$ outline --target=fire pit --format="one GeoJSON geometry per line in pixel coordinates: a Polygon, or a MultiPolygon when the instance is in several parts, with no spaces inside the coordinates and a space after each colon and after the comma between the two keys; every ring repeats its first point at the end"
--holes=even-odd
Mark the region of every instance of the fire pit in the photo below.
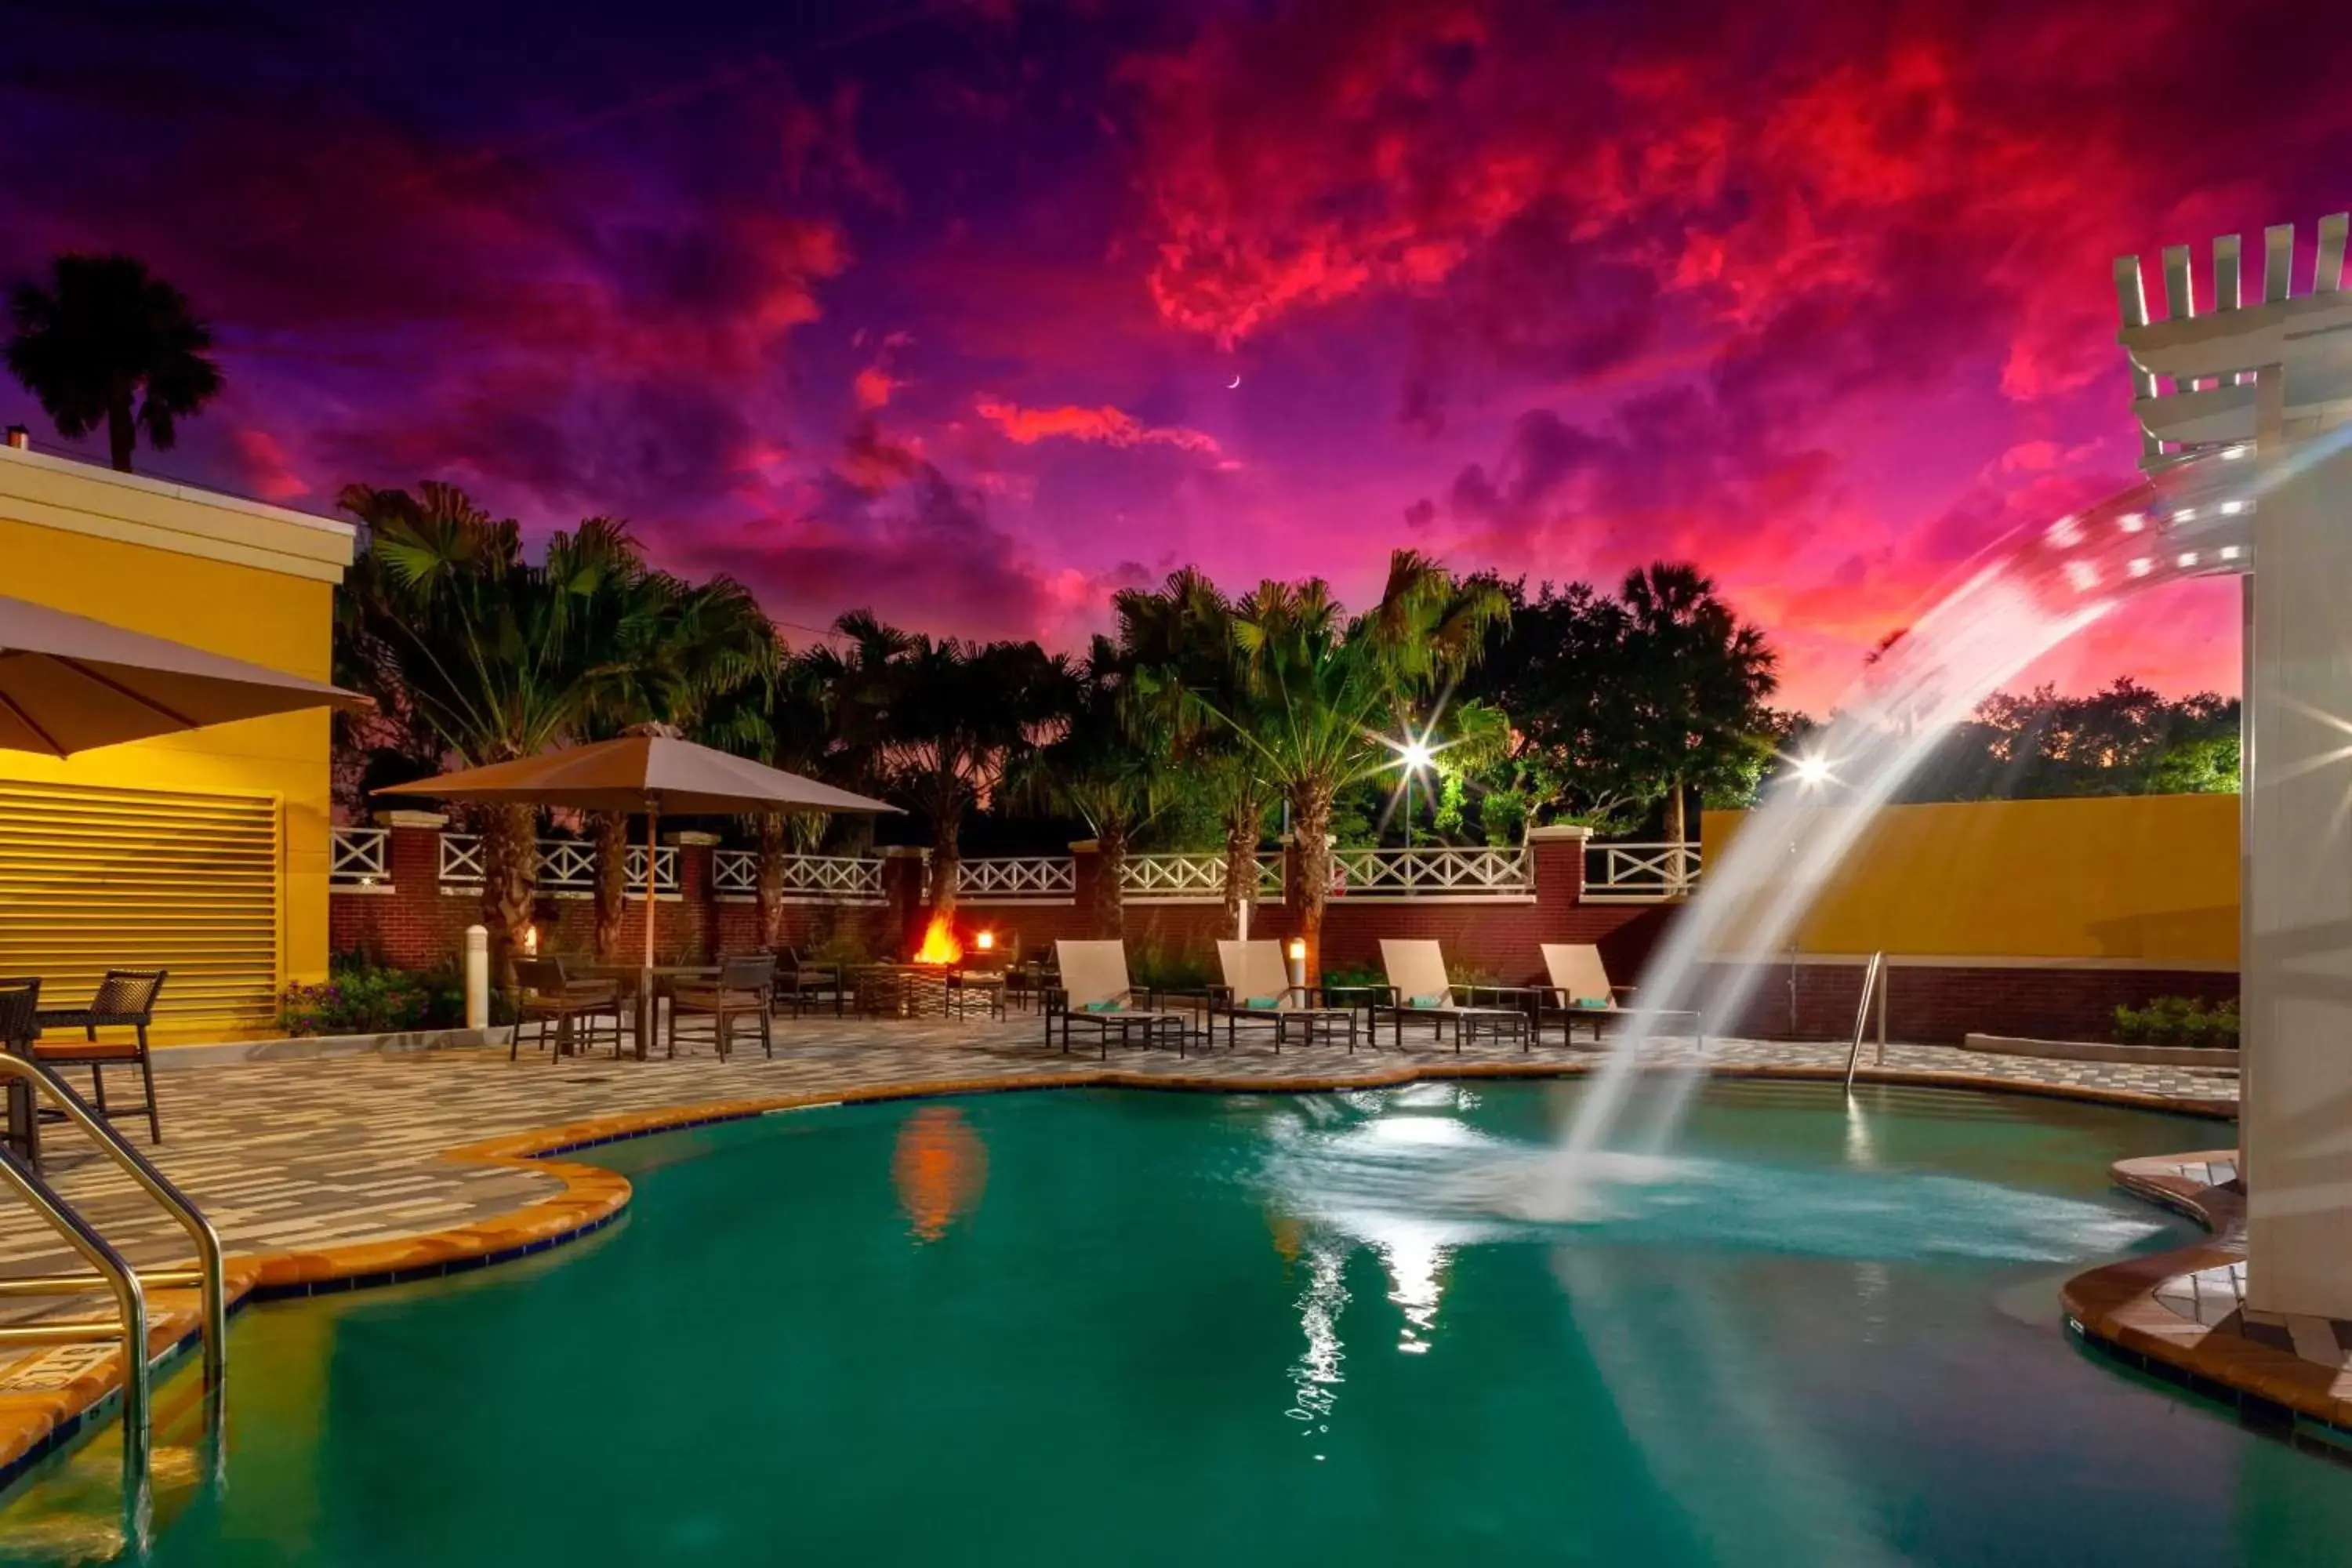
{"type": "Polygon", "coordinates": [[[964,947],[944,918],[934,916],[921,943],[908,962],[862,965],[854,976],[859,1012],[875,1016],[970,1016],[975,1010],[988,1016],[1003,1016],[1004,981],[1001,971],[963,968],[964,947]]]}

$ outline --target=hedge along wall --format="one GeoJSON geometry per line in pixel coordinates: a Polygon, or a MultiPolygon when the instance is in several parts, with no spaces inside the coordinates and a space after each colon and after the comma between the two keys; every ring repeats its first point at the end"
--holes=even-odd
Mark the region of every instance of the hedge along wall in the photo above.
{"type": "MultiPolygon", "coordinates": [[[[1769,957],[1739,1032],[1771,1037],[1838,1037],[1852,1029],[1866,954],[1888,954],[1889,1034],[1905,1040],[1951,1041],[1969,1032],[2099,1040],[2112,1034],[2114,1007],[2169,994],[2223,1001],[2238,994],[2239,797],[2227,795],[1920,805],[1888,807],[1869,828],[1798,932],[1792,947],[1769,957]]],[[[1702,822],[1703,864],[1713,865],[1744,825],[1743,813],[1707,813],[1702,822]]]]}

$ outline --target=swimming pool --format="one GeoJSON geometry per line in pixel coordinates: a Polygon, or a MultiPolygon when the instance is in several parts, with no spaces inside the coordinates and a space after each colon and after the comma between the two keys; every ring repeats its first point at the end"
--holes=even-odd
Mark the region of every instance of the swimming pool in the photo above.
{"type": "MultiPolygon", "coordinates": [[[[2058,1323],[2056,1285],[2095,1259],[2186,1239],[2186,1226],[2107,1188],[2109,1161],[2212,1143],[2212,1123],[2054,1100],[1897,1089],[1724,1082],[1707,1089],[1672,1161],[1623,1171],[1568,1221],[1528,1219],[1527,1165],[1581,1090],[1570,1082],[1447,1085],[1304,1096],[1068,1090],[810,1110],[600,1150],[637,1188],[624,1223],[543,1258],[427,1285],[253,1308],[233,1326],[226,1484],[158,1465],[158,1564],[210,1564],[1606,1563],[1760,1564],[2336,1563],[2352,1530],[2352,1471],[2244,1433],[2222,1415],[2135,1381],[2075,1347],[2058,1323]]],[[[110,1516],[113,1470],[98,1446],[36,1478],[0,1519],[0,1561],[62,1562],[110,1516]]]]}

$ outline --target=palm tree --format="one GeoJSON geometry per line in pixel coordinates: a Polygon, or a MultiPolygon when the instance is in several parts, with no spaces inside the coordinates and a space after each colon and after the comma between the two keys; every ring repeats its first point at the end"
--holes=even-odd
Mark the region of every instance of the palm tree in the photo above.
{"type": "Polygon", "coordinates": [[[1489,626],[1508,612],[1503,593],[1488,579],[1457,580],[1440,564],[1412,551],[1394,552],[1381,599],[1361,616],[1348,617],[1320,578],[1295,584],[1266,581],[1234,607],[1234,635],[1243,673],[1241,703],[1195,687],[1189,700],[1240,738],[1291,805],[1298,883],[1292,893],[1314,972],[1320,973],[1319,935],[1331,876],[1331,806],[1339,789],[1395,765],[1391,743],[1408,710],[1443,698],[1444,689],[1478,655],[1489,626]]]}
{"type": "Polygon", "coordinates": [[[1168,706],[1134,700],[1135,662],[1125,648],[1098,635],[1073,675],[1062,733],[1024,758],[1011,782],[1016,799],[1081,818],[1096,840],[1097,866],[1091,928],[1097,937],[1116,938],[1124,935],[1124,868],[1133,835],[1171,800],[1177,784],[1173,767],[1180,734],[1168,706]]]}
{"type": "MultiPolygon", "coordinates": [[[[724,744],[738,728],[758,734],[759,693],[772,675],[779,657],[775,630],[746,586],[724,574],[698,584],[646,567],[622,524],[602,518],[583,521],[577,534],[551,548],[547,570],[560,582],[577,582],[584,601],[572,619],[575,662],[610,672],[583,712],[578,738],[593,742],[655,726],[724,744]],[[591,539],[618,551],[609,558],[579,546],[591,539]],[[730,700],[740,691],[753,694],[749,703],[730,700]]],[[[595,945],[601,957],[617,953],[625,901],[628,818],[624,813],[589,813],[589,833],[595,846],[595,945]]]]}
{"type": "MultiPolygon", "coordinates": [[[[623,533],[598,519],[552,541],[544,563],[527,561],[514,520],[494,520],[456,487],[427,481],[416,492],[349,486],[340,503],[366,524],[370,544],[345,581],[338,615],[351,669],[361,689],[430,733],[460,767],[527,758],[569,736],[622,674],[615,659],[592,647],[580,624],[614,575],[641,569],[623,533]]],[[[510,982],[515,931],[528,922],[537,868],[536,811],[525,804],[478,807],[484,858],[483,917],[500,983],[510,982]]]]}
{"type": "Polygon", "coordinates": [[[222,374],[207,354],[214,339],[184,294],[132,257],[67,253],[53,258],[48,283],[19,282],[10,295],[13,334],[5,353],[9,371],[37,397],[62,436],[72,440],[105,426],[112,468],[128,473],[137,436],[143,431],[151,447],[168,451],[175,443],[177,419],[192,416],[222,389],[222,374]]]}
{"type": "MultiPolygon", "coordinates": [[[[831,782],[840,782],[856,770],[835,726],[836,682],[843,663],[823,648],[791,654],[779,647],[779,661],[772,679],[741,684],[719,695],[704,716],[700,739],[773,766],[831,782]]],[[[827,813],[764,814],[755,820],[759,844],[755,889],[761,942],[772,949],[782,938],[782,887],[787,852],[814,853],[822,844],[831,820],[827,813]]]]}
{"type": "Polygon", "coordinates": [[[1223,899],[1228,930],[1239,936],[1243,907],[1256,901],[1257,850],[1276,795],[1257,756],[1242,740],[1241,730],[1262,730],[1271,715],[1258,711],[1235,644],[1233,606],[1209,579],[1193,567],[1172,572],[1158,590],[1124,589],[1115,595],[1120,648],[1134,668],[1129,705],[1145,710],[1150,725],[1171,731],[1185,790],[1217,812],[1223,837],[1223,899]],[[1211,712],[1246,715],[1237,726],[1210,718],[1211,712]]]}
{"type": "Polygon", "coordinates": [[[1656,563],[1628,574],[1618,595],[1627,611],[1625,676],[1617,691],[1623,725],[1620,763],[1653,781],[1666,801],[1665,837],[1675,845],[1686,840],[1685,794],[1693,785],[1711,786],[1738,773],[1752,755],[1750,739],[1765,718],[1764,700],[1776,689],[1776,658],[1760,629],[1741,620],[1717,595],[1713,581],[1689,564],[1656,563]]]}
{"type": "Polygon", "coordinates": [[[875,665],[863,665],[850,689],[844,728],[853,746],[876,746],[880,766],[893,787],[929,821],[933,835],[929,872],[929,901],[938,917],[951,918],[957,899],[960,831],[968,814],[992,801],[1012,770],[1035,746],[1058,709],[1069,673],[1032,641],[980,643],[898,633],[895,651],[875,665]]]}

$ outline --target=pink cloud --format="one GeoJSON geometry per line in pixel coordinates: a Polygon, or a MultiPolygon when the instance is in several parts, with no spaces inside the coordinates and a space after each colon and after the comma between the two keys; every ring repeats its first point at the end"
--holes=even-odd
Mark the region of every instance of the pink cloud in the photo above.
{"type": "Polygon", "coordinates": [[[974,402],[975,412],[1015,443],[1025,447],[1055,438],[1122,447],[1142,445],[1161,445],[1214,457],[1222,451],[1217,440],[1205,433],[1184,426],[1150,426],[1110,404],[1091,408],[1070,405],[1048,408],[1024,407],[984,393],[974,402]]]}

